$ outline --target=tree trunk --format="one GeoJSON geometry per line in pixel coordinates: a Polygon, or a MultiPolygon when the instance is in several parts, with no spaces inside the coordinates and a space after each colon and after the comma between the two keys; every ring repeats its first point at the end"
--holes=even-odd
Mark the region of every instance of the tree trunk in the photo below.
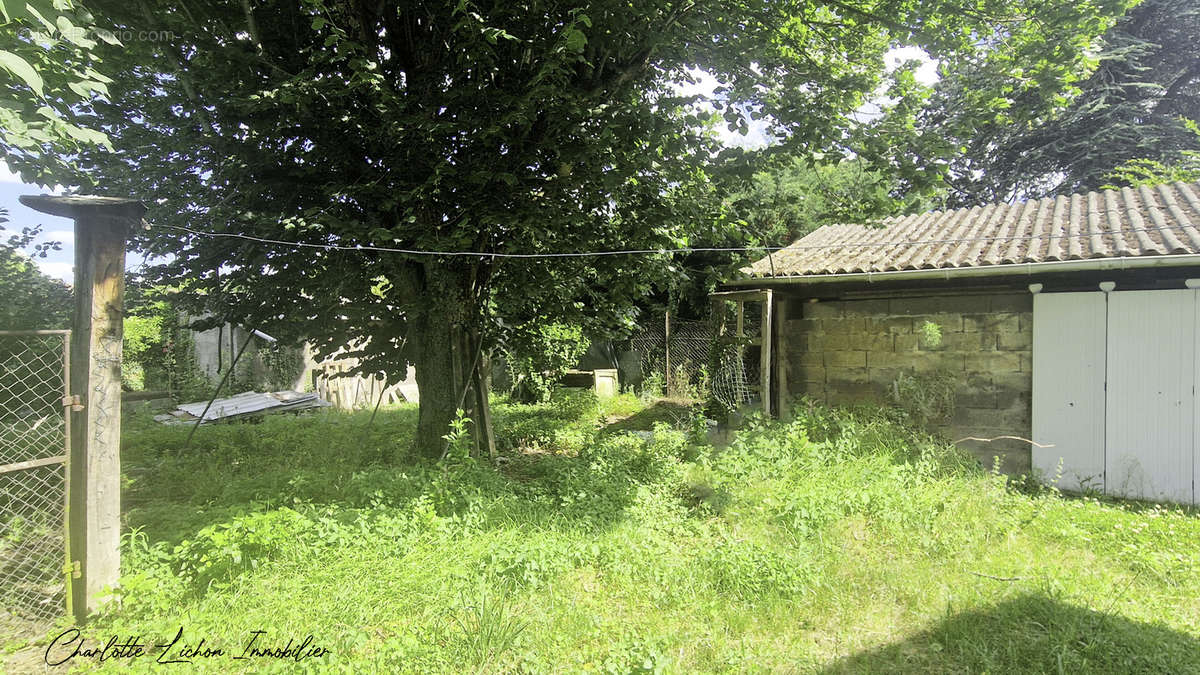
{"type": "Polygon", "coordinates": [[[459,404],[461,381],[455,381],[455,346],[458,342],[456,328],[447,313],[432,311],[424,313],[411,323],[409,339],[415,347],[415,372],[420,394],[418,427],[415,442],[416,450],[420,456],[433,459],[440,458],[445,446],[444,435],[448,433],[450,423],[454,418],[459,404]]]}

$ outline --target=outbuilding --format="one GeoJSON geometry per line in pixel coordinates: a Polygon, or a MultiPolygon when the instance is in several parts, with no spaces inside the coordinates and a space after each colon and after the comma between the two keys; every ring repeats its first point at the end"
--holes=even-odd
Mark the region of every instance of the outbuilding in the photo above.
{"type": "Polygon", "coordinates": [[[1200,400],[1195,391],[1200,375],[1200,227],[1200,183],[1176,184],[1106,191],[890,218],[877,225],[828,225],[743,269],[744,278],[728,282],[713,298],[737,304],[739,320],[748,304],[758,302],[759,339],[744,341],[760,349],[762,404],[770,411],[788,411],[802,397],[833,404],[867,401],[894,403],[904,396],[937,399],[939,386],[951,395],[939,427],[989,467],[996,461],[1008,473],[1034,472],[1065,489],[1160,501],[1200,503],[1200,400]]]}

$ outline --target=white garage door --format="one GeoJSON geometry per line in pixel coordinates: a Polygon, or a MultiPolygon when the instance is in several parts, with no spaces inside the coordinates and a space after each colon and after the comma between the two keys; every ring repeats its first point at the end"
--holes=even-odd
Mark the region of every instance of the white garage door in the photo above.
{"type": "Polygon", "coordinates": [[[1059,487],[1073,491],[1104,490],[1105,399],[1104,394],[1105,370],[1106,297],[1103,292],[1091,293],[1037,294],[1034,299],[1032,422],[1035,443],[1050,447],[1033,447],[1033,466],[1049,479],[1061,473],[1059,487]]]}
{"type": "Polygon", "coordinates": [[[1038,294],[1034,302],[1034,353],[1033,426],[1035,442],[1054,447],[1033,449],[1034,466],[1051,478],[1062,463],[1061,486],[1067,489],[1094,488],[1115,496],[1187,503],[1196,501],[1196,456],[1200,451],[1195,384],[1197,380],[1197,292],[1189,289],[1100,293],[1038,294]]]}

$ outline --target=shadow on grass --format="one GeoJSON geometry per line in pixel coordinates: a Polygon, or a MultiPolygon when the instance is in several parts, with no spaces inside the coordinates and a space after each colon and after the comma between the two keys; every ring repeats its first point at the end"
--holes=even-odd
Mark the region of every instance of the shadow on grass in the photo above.
{"type": "Polygon", "coordinates": [[[366,425],[370,415],[328,412],[306,417],[268,418],[257,424],[231,424],[200,428],[190,449],[180,449],[187,428],[142,425],[126,436],[123,457],[124,530],[137,529],[151,542],[179,543],[208,526],[227,523],[239,516],[307,505],[347,509],[405,509],[423,495],[436,494],[438,515],[449,516],[471,509],[470,503],[517,506],[526,524],[547,527],[580,525],[602,531],[622,520],[639,487],[637,448],[623,450],[603,461],[599,472],[588,458],[567,454],[525,452],[524,442],[546,435],[549,443],[556,429],[585,424],[590,435],[596,433],[591,409],[567,402],[545,407],[497,406],[498,435],[525,440],[506,444],[500,471],[485,463],[454,474],[451,490],[435,485],[444,479],[446,467],[412,456],[408,446],[416,423],[416,408],[382,409],[368,432],[366,425]]]}
{"type": "Polygon", "coordinates": [[[605,425],[602,433],[618,433],[632,431],[651,431],[657,423],[664,423],[672,427],[686,426],[689,420],[694,414],[696,403],[682,400],[660,400],[631,416],[613,421],[605,425]]]}
{"type": "Polygon", "coordinates": [[[1197,637],[1159,625],[1138,623],[1129,619],[1069,604],[1039,595],[1026,595],[1005,601],[988,609],[963,612],[948,617],[931,628],[903,641],[847,657],[830,664],[822,672],[827,674],[862,673],[1200,673],[1200,641],[1197,637]]]}

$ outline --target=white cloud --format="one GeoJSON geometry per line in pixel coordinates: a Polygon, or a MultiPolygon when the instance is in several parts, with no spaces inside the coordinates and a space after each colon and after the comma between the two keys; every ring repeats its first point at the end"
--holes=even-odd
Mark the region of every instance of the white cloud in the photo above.
{"type": "Polygon", "coordinates": [[[69,284],[73,283],[73,264],[65,262],[51,262],[38,259],[35,261],[41,271],[46,275],[60,279],[69,284]]]}
{"type": "Polygon", "coordinates": [[[890,49],[885,55],[885,63],[889,72],[896,69],[904,62],[910,60],[915,60],[921,63],[914,74],[918,82],[927,85],[932,85],[939,80],[937,69],[938,61],[930,58],[926,52],[919,47],[911,46],[890,49]]]}
{"type": "Polygon", "coordinates": [[[11,171],[4,162],[0,161],[0,183],[21,184],[23,182],[19,176],[11,171]]]}
{"type": "Polygon", "coordinates": [[[73,244],[74,236],[74,230],[52,230],[44,232],[41,236],[44,241],[55,241],[60,242],[66,246],[69,246],[73,244]]]}

